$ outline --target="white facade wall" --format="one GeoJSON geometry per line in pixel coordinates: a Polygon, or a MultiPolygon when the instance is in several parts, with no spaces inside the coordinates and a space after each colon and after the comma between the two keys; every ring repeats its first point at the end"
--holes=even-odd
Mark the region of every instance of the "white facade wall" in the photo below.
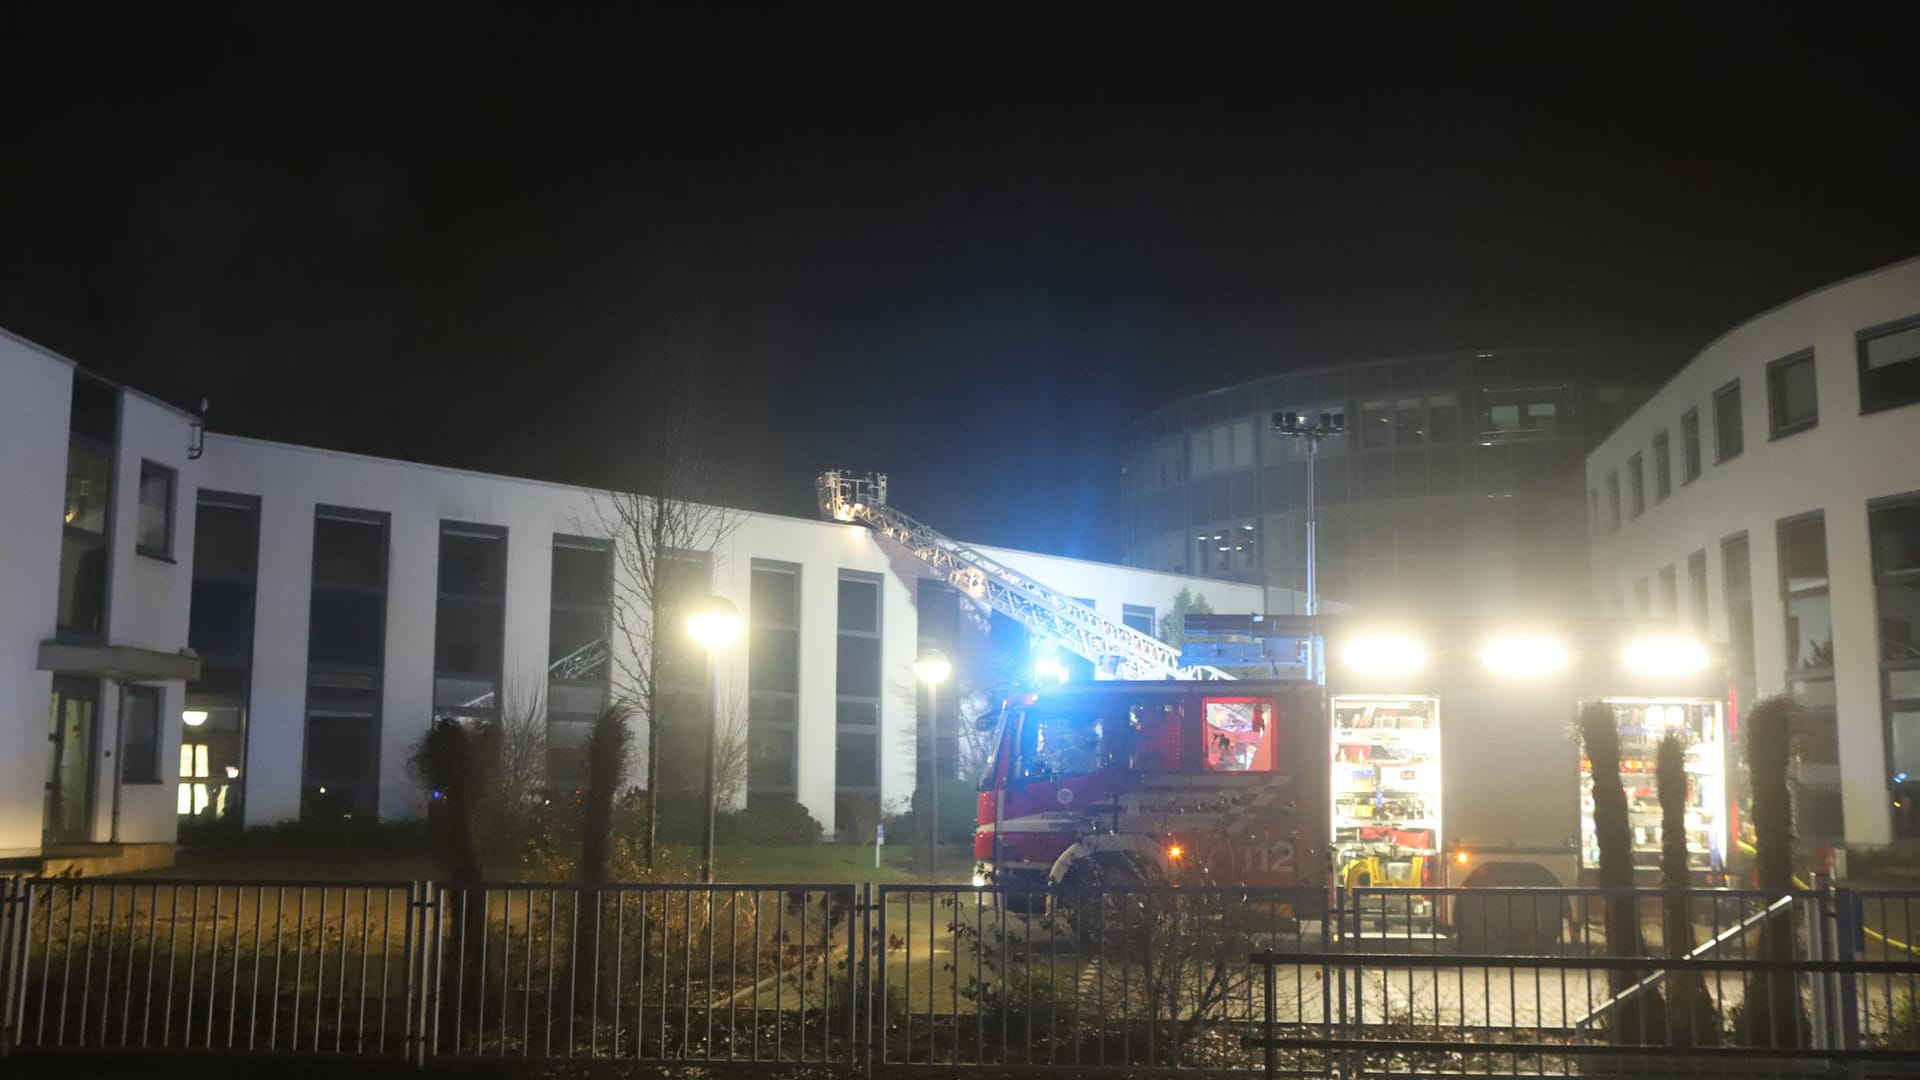
{"type": "MultiPolygon", "coordinates": [[[[443,521],[506,528],[507,562],[503,680],[508,689],[544,687],[548,658],[552,548],[555,535],[604,537],[594,492],[586,489],[217,435],[208,437],[206,487],[260,498],[261,534],[248,758],[247,817],[252,825],[298,816],[304,735],[313,529],[316,508],[323,505],[389,514],[386,639],[382,688],[380,806],[382,817],[401,818],[421,813],[424,798],[406,771],[406,756],[433,716],[433,662],[439,541],[443,521]]],[[[914,719],[911,674],[916,627],[910,590],[889,569],[864,529],[761,514],[740,514],[732,532],[714,553],[713,590],[746,612],[754,558],[798,564],[802,569],[798,798],[831,829],[834,804],[834,686],[838,578],[843,569],[882,576],[883,690],[882,711],[882,802],[904,801],[911,793],[914,719]]],[[[720,661],[721,701],[744,701],[748,690],[745,637],[720,661]]]]}
{"type": "MultiPolygon", "coordinates": [[[[0,858],[40,854],[51,746],[48,739],[52,672],[39,670],[40,646],[56,638],[70,409],[76,372],[69,360],[0,332],[0,503],[9,509],[0,519],[0,739],[0,858]]],[[[95,644],[135,647],[174,655],[187,647],[196,463],[189,460],[190,416],[124,389],[118,393],[118,428],[113,459],[104,640],[95,644]],[[143,459],[175,470],[172,560],[136,552],[135,524],[143,459]]],[[[155,682],[162,695],[159,783],[122,784],[118,756],[121,685],[101,679],[92,745],[94,780],[87,816],[88,839],[95,842],[171,843],[175,836],[175,789],[171,776],[180,743],[175,719],[184,702],[184,685],[177,680],[155,682]]]]}
{"type": "Polygon", "coordinates": [[[1849,843],[1880,844],[1891,839],[1878,660],[1880,650],[1867,513],[1869,500],[1920,491],[1920,404],[1861,415],[1856,332],[1920,314],[1920,258],[1834,284],[1762,314],[1712,342],[1587,458],[1588,490],[1598,496],[1600,521],[1593,523],[1592,578],[1598,602],[1608,614],[1672,615],[1631,609],[1635,583],[1645,579],[1657,609],[1661,568],[1673,567],[1678,583],[1678,612],[1691,611],[1687,556],[1706,552],[1708,637],[1725,645],[1729,640],[1721,541],[1744,531],[1749,542],[1753,600],[1754,652],[1761,696],[1785,690],[1787,645],[1776,538],[1778,521],[1816,511],[1824,514],[1830,582],[1843,813],[1849,843]],[[1767,364],[1811,347],[1815,361],[1819,424],[1811,429],[1770,440],[1767,364]],[[1735,378],[1741,384],[1744,452],[1723,464],[1714,462],[1713,396],[1735,378]],[[1684,485],[1681,416],[1692,407],[1701,415],[1702,475],[1684,485]],[[1653,438],[1668,431],[1673,455],[1673,494],[1656,503],[1653,438]],[[1638,451],[1646,462],[1647,508],[1632,520],[1628,459],[1638,451]],[[1622,526],[1616,533],[1608,526],[1608,475],[1621,474],[1622,526]],[[1629,597],[1625,613],[1614,602],[1629,597]]]}
{"type": "MultiPolygon", "coordinates": [[[[554,535],[603,536],[593,490],[218,435],[208,436],[202,486],[260,499],[260,552],[251,693],[246,812],[249,825],[289,819],[299,815],[304,735],[313,523],[317,506],[333,506],[390,515],[379,807],[384,818],[419,814],[424,799],[405,769],[406,755],[432,716],[433,654],[439,534],[443,520],[507,529],[504,680],[509,689],[544,685],[547,661],[552,547],[554,535]]],[[[800,566],[800,623],[796,796],[829,830],[835,826],[835,722],[838,582],[843,571],[877,575],[882,583],[881,802],[885,807],[904,807],[913,792],[917,689],[910,668],[918,647],[914,581],[898,574],[869,530],[858,526],[743,512],[715,555],[713,590],[747,612],[755,559],[800,566]]],[[[1260,588],[993,548],[990,554],[1071,595],[1094,598],[1096,609],[1117,620],[1123,604],[1142,604],[1164,613],[1181,587],[1203,592],[1220,611],[1260,610],[1260,588]]],[[[746,701],[748,668],[745,639],[720,657],[721,701],[746,701]]]]}
{"type": "MultiPolygon", "coordinates": [[[[506,529],[503,678],[508,696],[545,690],[554,536],[605,537],[594,490],[220,435],[206,435],[203,458],[187,459],[193,429],[189,415],[122,389],[113,475],[105,643],[174,654],[188,647],[197,502],[202,490],[257,498],[259,535],[244,783],[246,825],[270,824],[299,816],[304,765],[314,524],[320,506],[386,514],[388,521],[385,639],[381,682],[378,808],[384,818],[408,818],[423,813],[425,799],[405,768],[409,750],[432,720],[440,532],[443,521],[506,529]],[[141,461],[176,469],[171,560],[135,551],[141,461]]],[[[0,858],[41,853],[51,673],[37,670],[40,645],[55,638],[69,416],[75,368],[61,357],[0,333],[0,497],[16,511],[0,521],[0,801],[0,858]]],[[[799,567],[800,604],[795,795],[830,830],[835,827],[838,591],[843,571],[881,581],[880,801],[886,809],[905,808],[914,785],[916,742],[917,565],[896,564],[865,527],[741,512],[714,556],[712,589],[747,614],[755,559],[799,567]]],[[[117,759],[121,688],[109,678],[100,687],[95,796],[89,807],[90,841],[173,842],[184,684],[163,682],[160,783],[121,785],[117,759]]],[[[1183,587],[1205,595],[1217,611],[1263,611],[1260,588],[997,548],[991,555],[1118,620],[1124,604],[1149,607],[1161,618],[1183,587]]],[[[720,657],[721,701],[743,705],[747,698],[748,637],[720,657]]]]}
{"type": "Polygon", "coordinates": [[[62,508],[72,371],[70,365],[4,333],[0,333],[0,505],[8,508],[0,516],[0,741],[0,858],[38,854],[41,846],[44,805],[43,785],[47,779],[50,673],[37,670],[38,645],[53,635],[57,614],[62,508]]]}
{"type": "MultiPolygon", "coordinates": [[[[113,494],[113,518],[108,574],[107,643],[134,646],[163,653],[179,653],[188,647],[195,500],[200,463],[186,457],[192,436],[189,415],[126,390],[121,392],[113,494]],[[171,558],[163,559],[135,550],[140,476],[143,459],[175,470],[171,558]]],[[[176,776],[181,730],[177,720],[185,703],[183,682],[152,683],[161,690],[159,783],[119,785],[118,823],[111,793],[119,775],[118,761],[102,756],[93,838],[133,843],[171,843],[175,838],[176,776]]],[[[99,715],[99,746],[105,756],[118,746],[122,686],[110,679],[103,685],[99,715]]]]}

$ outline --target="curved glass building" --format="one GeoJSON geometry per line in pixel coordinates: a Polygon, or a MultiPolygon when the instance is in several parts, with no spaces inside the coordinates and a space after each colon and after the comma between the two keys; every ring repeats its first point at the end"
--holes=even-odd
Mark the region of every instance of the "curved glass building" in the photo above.
{"type": "MultiPolygon", "coordinates": [[[[1376,360],[1275,375],[1176,401],[1133,424],[1123,480],[1127,527],[1126,560],[1133,566],[1304,590],[1306,573],[1307,445],[1272,431],[1272,412],[1345,412],[1348,434],[1322,442],[1317,460],[1319,595],[1368,613],[1420,608],[1456,612],[1585,611],[1589,603],[1584,466],[1586,453],[1651,393],[1665,373],[1654,358],[1641,351],[1558,349],[1455,353],[1376,360]]],[[[1290,605],[1286,594],[1273,593],[1278,612],[1290,605]]]]}

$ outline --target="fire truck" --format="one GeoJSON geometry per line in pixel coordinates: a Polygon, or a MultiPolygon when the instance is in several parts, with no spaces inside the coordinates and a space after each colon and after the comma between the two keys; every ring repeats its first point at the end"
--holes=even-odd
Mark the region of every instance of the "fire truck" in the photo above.
{"type": "Polygon", "coordinates": [[[1349,615],[1224,617],[1199,628],[1217,647],[1180,649],[1117,622],[890,506],[885,476],[828,471],[816,483],[823,517],[865,526],[967,597],[1092,663],[1093,680],[1023,692],[991,717],[996,745],[979,790],[975,881],[1022,889],[1090,881],[1194,881],[1283,886],[1569,885],[1590,879],[1597,862],[1588,771],[1571,729],[1581,707],[1604,701],[1620,726],[1636,863],[1655,881],[1661,821],[1653,777],[1654,751],[1665,734],[1682,733],[1688,748],[1687,842],[1695,875],[1708,882],[1722,876],[1739,826],[1729,778],[1736,719],[1724,660],[1671,625],[1534,619],[1506,626],[1470,619],[1380,620],[1349,615]]]}
{"type": "Polygon", "coordinates": [[[1513,633],[1462,620],[1403,622],[1390,628],[1352,617],[1258,619],[1304,660],[1311,677],[1226,680],[1100,681],[1035,690],[1008,701],[996,718],[995,754],[980,784],[976,878],[1017,887],[1100,881],[1216,881],[1255,885],[1566,885],[1589,879],[1596,864],[1589,772],[1571,728],[1578,709],[1604,701],[1619,722],[1638,866],[1652,879],[1658,867],[1660,813],[1653,781],[1654,750],[1666,733],[1679,732],[1688,746],[1688,845],[1695,873],[1706,881],[1723,872],[1736,825],[1729,787],[1731,720],[1723,669],[1706,649],[1667,628],[1620,623],[1538,625],[1513,633]]]}

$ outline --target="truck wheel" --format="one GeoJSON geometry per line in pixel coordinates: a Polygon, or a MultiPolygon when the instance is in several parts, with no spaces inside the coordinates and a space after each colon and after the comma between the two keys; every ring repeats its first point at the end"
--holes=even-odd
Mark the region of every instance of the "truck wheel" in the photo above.
{"type": "Polygon", "coordinates": [[[1528,863],[1494,863],[1480,867],[1464,882],[1465,888],[1488,887],[1485,891],[1466,891],[1459,896],[1454,916],[1460,952],[1477,955],[1553,955],[1559,951],[1567,912],[1566,898],[1559,890],[1559,884],[1545,868],[1528,863]]]}
{"type": "Polygon", "coordinates": [[[1112,852],[1080,860],[1066,874],[1056,895],[1056,912],[1063,917],[1074,938],[1076,949],[1084,954],[1144,955],[1161,912],[1154,887],[1164,883],[1157,872],[1145,870],[1134,858],[1112,852]]]}

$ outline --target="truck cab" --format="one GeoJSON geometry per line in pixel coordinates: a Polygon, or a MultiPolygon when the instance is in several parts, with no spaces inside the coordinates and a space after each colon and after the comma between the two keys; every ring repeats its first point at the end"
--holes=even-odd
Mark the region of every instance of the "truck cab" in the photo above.
{"type": "Polygon", "coordinates": [[[1023,887],[1105,883],[1170,883],[1211,880],[1276,885],[1322,883],[1325,776],[1319,687],[1306,681],[1096,682],[1024,694],[1006,702],[997,719],[994,751],[981,782],[975,843],[976,881],[1023,887]]]}

